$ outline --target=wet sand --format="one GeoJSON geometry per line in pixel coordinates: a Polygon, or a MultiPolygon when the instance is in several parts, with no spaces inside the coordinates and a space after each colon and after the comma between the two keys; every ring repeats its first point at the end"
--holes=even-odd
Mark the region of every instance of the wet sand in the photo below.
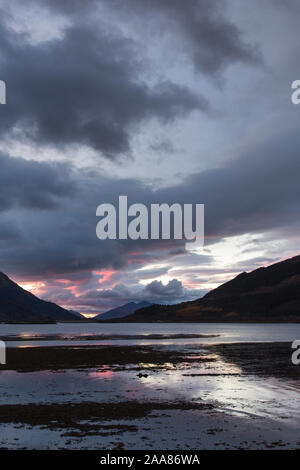
{"type": "MultiPolygon", "coordinates": [[[[17,370],[21,372],[44,370],[54,370],[76,368],[91,368],[103,365],[109,365],[124,366],[130,364],[138,364],[142,363],[154,365],[154,368],[169,367],[172,363],[177,364],[183,362],[183,356],[182,352],[175,350],[166,350],[149,346],[93,346],[73,347],[57,346],[59,347],[7,348],[7,363],[3,366],[0,365],[0,370],[17,370]]],[[[203,356],[200,360],[206,361],[214,359],[203,356]]],[[[194,362],[194,359],[185,358],[185,362],[194,362]]]]}
{"type": "Polygon", "coordinates": [[[300,448],[298,401],[300,368],[291,364],[291,343],[237,343],[232,344],[195,345],[187,347],[119,346],[9,348],[7,352],[7,365],[0,367],[0,397],[0,448],[18,449],[22,448],[33,449],[61,448],[86,449],[254,449],[300,448]]]}
{"type": "Polygon", "coordinates": [[[292,354],[291,343],[278,342],[274,343],[244,343],[222,344],[211,346],[210,350],[221,356],[223,360],[229,363],[233,363],[240,367],[245,374],[254,374],[258,376],[264,376],[300,379],[300,367],[292,364],[291,357],[292,354]]]}

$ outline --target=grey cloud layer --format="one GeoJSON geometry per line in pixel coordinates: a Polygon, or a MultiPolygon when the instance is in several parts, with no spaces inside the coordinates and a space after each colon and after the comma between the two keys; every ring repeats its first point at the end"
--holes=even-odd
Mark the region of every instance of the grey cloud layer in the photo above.
{"type": "Polygon", "coordinates": [[[157,29],[162,33],[168,31],[173,33],[175,38],[179,36],[181,46],[192,60],[195,67],[199,72],[211,75],[216,74],[223,70],[227,65],[238,62],[253,64],[260,62],[261,58],[259,51],[255,46],[247,43],[238,27],[223,15],[227,2],[218,0],[190,0],[186,2],[179,0],[150,0],[145,1],[135,0],[129,0],[125,2],[118,0],[112,0],[113,5],[122,5],[124,11],[132,16],[131,5],[136,11],[140,20],[143,14],[152,16],[152,21],[157,24],[157,29]]]}
{"type": "Polygon", "coordinates": [[[221,0],[190,0],[185,2],[181,0],[122,0],[98,1],[92,0],[88,2],[80,1],[55,0],[47,3],[50,8],[68,15],[80,17],[83,13],[90,14],[97,10],[99,4],[109,11],[115,14],[117,18],[125,18],[126,24],[137,22],[146,34],[148,29],[152,35],[154,30],[160,35],[168,32],[175,38],[180,38],[180,49],[184,49],[186,54],[190,57],[198,71],[207,74],[215,74],[221,71],[226,66],[232,63],[239,62],[254,64],[262,59],[256,46],[247,43],[238,27],[224,15],[227,1],[221,0]]]}
{"type": "Polygon", "coordinates": [[[203,172],[188,178],[181,184],[165,189],[154,190],[137,180],[116,180],[102,177],[98,174],[86,174],[75,169],[10,158],[2,156],[2,167],[7,169],[0,177],[0,197],[3,213],[1,221],[7,233],[8,228],[19,234],[19,244],[0,242],[0,251],[3,269],[9,272],[33,274],[60,273],[69,273],[112,266],[116,268],[126,266],[132,251],[141,251],[141,257],[136,259],[137,266],[143,260],[151,261],[159,251],[176,254],[182,245],[180,241],[172,243],[145,241],[99,241],[95,234],[96,223],[95,210],[100,203],[107,202],[117,204],[118,194],[128,194],[129,203],[140,202],[147,204],[155,202],[204,203],[206,208],[205,231],[207,236],[220,237],[292,226],[297,221],[300,198],[300,188],[299,183],[300,165],[298,152],[300,136],[296,133],[272,139],[263,145],[257,145],[237,159],[229,162],[224,168],[203,172]],[[22,187],[22,175],[28,175],[24,179],[27,183],[22,187]],[[59,187],[63,177],[64,183],[63,188],[59,187]],[[9,182],[5,179],[9,173],[9,182]]]}
{"type": "MultiPolygon", "coordinates": [[[[63,31],[61,37],[33,44],[29,40],[27,33],[16,33],[10,28],[5,28],[6,8],[2,7],[3,17],[0,26],[0,55],[2,74],[8,85],[8,103],[5,110],[1,109],[0,134],[10,131],[16,126],[28,137],[38,142],[58,146],[73,144],[83,144],[93,147],[103,156],[113,158],[121,154],[130,155],[132,134],[149,118],[156,118],[163,122],[182,117],[195,110],[207,111],[209,105],[207,99],[185,86],[161,79],[150,85],[145,78],[151,69],[144,45],[121,33],[123,20],[130,30],[138,24],[152,42],[152,35],[169,33],[179,54],[183,53],[191,59],[197,69],[205,74],[214,75],[223,70],[225,66],[237,62],[256,63],[259,58],[255,48],[244,41],[238,27],[224,17],[222,13],[224,1],[192,0],[186,3],[179,0],[125,1],[113,0],[109,2],[87,2],[77,1],[46,2],[42,5],[71,20],[63,31]],[[105,22],[105,12],[114,16],[108,27],[105,22]]],[[[23,6],[21,2],[15,2],[16,8],[23,6]]],[[[31,0],[30,5],[41,5],[31,0]]],[[[9,13],[13,15],[13,7],[9,13]]]]}
{"type": "Polygon", "coordinates": [[[0,183],[1,187],[0,194],[0,210],[5,210],[19,207],[33,209],[45,209],[54,208],[62,197],[70,197],[75,195],[76,191],[76,182],[70,178],[70,168],[66,165],[62,164],[58,165],[55,164],[51,165],[34,161],[27,161],[20,158],[6,158],[8,157],[0,153],[0,165],[1,169],[0,176],[0,183]]]}

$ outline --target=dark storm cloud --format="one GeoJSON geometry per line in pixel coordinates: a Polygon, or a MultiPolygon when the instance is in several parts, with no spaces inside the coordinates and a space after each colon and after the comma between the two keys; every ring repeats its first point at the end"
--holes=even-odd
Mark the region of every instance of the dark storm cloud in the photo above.
{"type": "Polygon", "coordinates": [[[226,7],[226,0],[190,0],[185,2],[181,0],[147,0],[143,1],[137,0],[112,0],[111,4],[118,7],[122,6],[124,11],[131,17],[133,13],[132,9],[136,11],[138,21],[143,21],[142,17],[152,16],[160,33],[168,32],[180,39],[181,47],[192,60],[196,69],[205,74],[216,74],[229,64],[240,62],[255,64],[261,61],[261,57],[257,47],[247,43],[237,25],[228,20],[223,14],[226,7]]]}
{"type": "MultiPolygon", "coordinates": [[[[0,206],[1,222],[6,217],[6,222],[0,241],[0,258],[2,269],[7,272],[21,276],[52,277],[64,274],[72,275],[77,272],[83,272],[108,266],[117,269],[127,264],[127,254],[140,245],[146,247],[142,243],[107,241],[104,246],[97,240],[95,231],[97,220],[95,212],[99,203],[107,201],[117,203],[117,191],[128,195],[134,200],[140,194],[149,202],[151,191],[136,180],[126,180],[120,181],[102,177],[99,175],[82,172],[63,165],[55,165],[2,156],[2,171],[0,175],[0,206]],[[18,238],[17,246],[14,239],[7,240],[7,235],[11,220],[11,229],[18,238]]],[[[150,252],[157,246],[149,241],[147,245],[150,252]]]]}
{"type": "Polygon", "coordinates": [[[168,81],[158,83],[150,87],[147,83],[139,78],[141,64],[139,48],[134,42],[101,27],[101,22],[97,23],[97,28],[78,22],[66,29],[63,38],[33,44],[26,40],[26,36],[1,27],[0,34],[4,39],[0,46],[1,76],[7,83],[7,106],[1,108],[0,133],[7,132],[17,125],[25,135],[39,142],[60,146],[68,144],[87,144],[107,157],[114,158],[120,153],[130,153],[130,137],[134,129],[149,118],[157,118],[163,121],[169,121],[183,116],[193,110],[207,110],[207,103],[205,99],[195,95],[187,88],[168,81]]]}
{"type": "Polygon", "coordinates": [[[47,209],[54,208],[62,197],[70,197],[76,193],[76,185],[75,181],[70,179],[70,170],[67,165],[59,164],[51,164],[33,161],[27,161],[20,158],[10,158],[0,153],[0,210],[6,210],[12,207],[18,207],[34,209],[47,209]]]}
{"type": "Polygon", "coordinates": [[[232,63],[240,62],[255,64],[262,59],[256,46],[248,44],[238,26],[228,20],[224,14],[227,2],[223,0],[190,0],[185,2],[181,0],[114,0],[97,2],[93,0],[86,2],[79,0],[73,2],[65,0],[59,1],[55,0],[48,3],[49,7],[69,15],[81,15],[93,12],[99,4],[112,11],[120,18],[121,13],[128,23],[135,22],[142,26],[144,32],[150,30],[151,34],[155,29],[161,34],[168,33],[179,39],[180,43],[179,50],[184,50],[185,54],[191,58],[196,69],[205,74],[216,74],[232,63]]]}

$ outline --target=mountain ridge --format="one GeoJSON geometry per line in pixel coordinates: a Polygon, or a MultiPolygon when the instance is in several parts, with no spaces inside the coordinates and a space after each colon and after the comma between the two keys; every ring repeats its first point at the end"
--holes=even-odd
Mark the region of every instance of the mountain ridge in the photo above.
{"type": "Polygon", "coordinates": [[[209,292],[202,298],[192,301],[174,305],[157,305],[139,310],[129,317],[124,317],[121,321],[128,322],[260,322],[264,323],[273,322],[300,322],[300,255],[278,262],[266,267],[260,267],[248,273],[244,272],[209,292]]]}
{"type": "Polygon", "coordinates": [[[125,316],[133,314],[136,311],[141,308],[146,308],[152,305],[152,304],[146,301],[141,301],[137,303],[135,302],[130,302],[120,306],[98,315],[94,318],[94,320],[99,321],[107,321],[125,317],[125,316]]]}
{"type": "Polygon", "coordinates": [[[12,280],[4,273],[0,271],[0,322],[37,322],[74,321],[79,319],[69,311],[51,302],[40,299],[30,292],[24,289],[12,280]]]}

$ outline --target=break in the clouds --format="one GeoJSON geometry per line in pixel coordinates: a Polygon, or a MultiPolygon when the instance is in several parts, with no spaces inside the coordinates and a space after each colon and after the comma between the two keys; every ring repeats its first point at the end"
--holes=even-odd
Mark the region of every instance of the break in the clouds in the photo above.
{"type": "Polygon", "coordinates": [[[103,288],[99,289],[99,285],[95,276],[94,281],[90,281],[91,285],[95,284],[93,289],[84,290],[78,287],[75,294],[67,288],[62,293],[62,284],[58,282],[49,282],[45,290],[42,286],[39,291],[41,295],[74,309],[78,309],[83,313],[89,315],[99,313],[112,307],[110,306],[121,305],[133,301],[138,302],[144,300],[150,303],[171,304],[185,301],[194,300],[208,291],[199,289],[188,289],[183,286],[181,281],[173,279],[164,284],[162,281],[152,281],[144,286],[134,284],[125,286],[124,284],[118,283],[113,288],[103,288]]]}
{"type": "Polygon", "coordinates": [[[290,84],[300,76],[295,57],[299,56],[298,35],[299,10],[296,1],[289,0],[289,8],[276,0],[254,1],[250,5],[222,0],[175,0],[47,1],[43,2],[11,0],[1,2],[0,37],[1,79],[7,83],[7,104],[0,107],[0,269],[40,296],[87,314],[95,314],[129,301],[172,303],[194,299],[237,274],[295,253],[299,231],[298,212],[300,200],[299,179],[299,109],[290,102],[290,84]],[[206,244],[202,253],[187,253],[182,241],[116,240],[99,241],[96,236],[96,206],[106,202],[117,204],[119,195],[128,195],[128,203],[204,203],[206,244]]]}

